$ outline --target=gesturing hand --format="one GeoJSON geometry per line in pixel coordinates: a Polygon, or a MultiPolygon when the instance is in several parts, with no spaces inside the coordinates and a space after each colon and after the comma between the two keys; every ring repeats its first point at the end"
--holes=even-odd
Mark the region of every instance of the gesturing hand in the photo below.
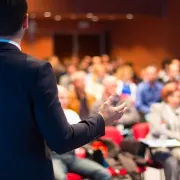
{"type": "Polygon", "coordinates": [[[106,102],[101,106],[99,110],[99,114],[103,117],[106,126],[111,125],[121,118],[126,110],[127,110],[126,104],[124,103],[119,106],[115,107],[113,106],[113,102],[116,95],[111,95],[113,96],[110,96],[106,102]]]}

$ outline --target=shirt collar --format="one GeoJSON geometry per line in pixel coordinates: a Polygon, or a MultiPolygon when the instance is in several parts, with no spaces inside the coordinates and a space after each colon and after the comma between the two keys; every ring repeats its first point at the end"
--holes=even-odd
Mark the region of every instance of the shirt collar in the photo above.
{"type": "Polygon", "coordinates": [[[21,49],[20,44],[19,44],[16,42],[11,40],[5,39],[1,39],[0,37],[0,42],[4,43],[8,43],[13,45],[16,46],[20,51],[21,49]]]}

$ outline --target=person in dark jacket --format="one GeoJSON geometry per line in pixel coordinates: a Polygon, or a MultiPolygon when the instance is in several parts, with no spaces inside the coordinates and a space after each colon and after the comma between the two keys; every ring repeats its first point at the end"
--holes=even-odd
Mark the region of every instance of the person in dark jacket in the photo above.
{"type": "Polygon", "coordinates": [[[27,4],[26,0],[1,0],[0,3],[0,125],[0,142],[1,146],[0,151],[0,179],[7,180],[17,179],[20,180],[54,180],[54,175],[50,155],[48,150],[50,149],[60,154],[67,152],[83,145],[98,138],[104,134],[105,129],[105,125],[110,125],[117,119],[121,117],[126,109],[124,105],[115,108],[111,105],[115,96],[111,96],[106,103],[102,105],[98,113],[90,118],[75,125],[69,125],[59,102],[57,91],[56,80],[51,66],[48,62],[40,61],[22,52],[20,44],[26,29],[28,28],[27,4]]]}

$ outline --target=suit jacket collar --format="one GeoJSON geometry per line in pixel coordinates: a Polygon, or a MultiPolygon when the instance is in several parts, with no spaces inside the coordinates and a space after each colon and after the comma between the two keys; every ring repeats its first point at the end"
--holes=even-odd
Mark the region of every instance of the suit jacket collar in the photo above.
{"type": "Polygon", "coordinates": [[[5,51],[21,51],[16,45],[4,42],[0,42],[0,52],[5,51]]]}

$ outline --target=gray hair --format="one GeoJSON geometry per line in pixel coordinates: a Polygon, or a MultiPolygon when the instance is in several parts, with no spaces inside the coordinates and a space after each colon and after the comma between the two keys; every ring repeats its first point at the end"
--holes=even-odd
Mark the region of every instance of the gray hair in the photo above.
{"type": "Polygon", "coordinates": [[[72,83],[76,81],[77,80],[82,79],[80,78],[85,78],[86,77],[86,73],[83,71],[77,71],[79,72],[75,72],[71,77],[71,81],[72,83]]]}

